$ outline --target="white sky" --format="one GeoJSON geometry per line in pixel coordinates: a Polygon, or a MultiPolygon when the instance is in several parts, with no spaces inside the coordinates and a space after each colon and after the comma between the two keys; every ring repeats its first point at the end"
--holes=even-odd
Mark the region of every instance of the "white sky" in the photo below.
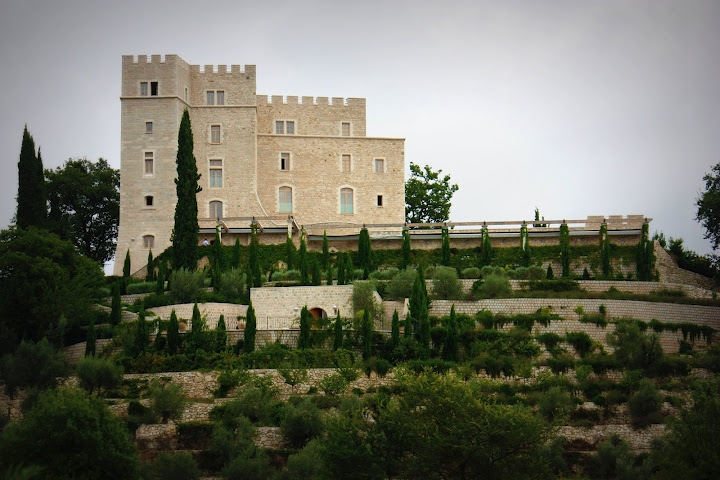
{"type": "Polygon", "coordinates": [[[258,94],[367,97],[367,135],[406,138],[405,161],[444,170],[460,188],[453,198],[451,221],[532,219],[536,205],[547,219],[578,219],[588,215],[641,214],[653,218],[650,230],[685,239],[686,247],[707,254],[711,248],[694,216],[703,176],[720,158],[720,0],[573,0],[315,1],[198,1],[1,0],[0,15],[0,228],[4,228],[14,215],[17,190],[17,162],[25,123],[41,148],[45,168],[55,168],[71,157],[104,158],[119,169],[121,54],[177,54],[192,64],[256,64],[258,94]]]}

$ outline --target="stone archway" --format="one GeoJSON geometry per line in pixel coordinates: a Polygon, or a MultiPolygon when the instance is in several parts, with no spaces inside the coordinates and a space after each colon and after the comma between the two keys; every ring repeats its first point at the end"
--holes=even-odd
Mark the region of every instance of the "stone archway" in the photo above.
{"type": "Polygon", "coordinates": [[[324,329],[327,317],[327,314],[325,310],[319,307],[313,307],[309,311],[313,318],[312,325],[312,329],[324,329]]]}

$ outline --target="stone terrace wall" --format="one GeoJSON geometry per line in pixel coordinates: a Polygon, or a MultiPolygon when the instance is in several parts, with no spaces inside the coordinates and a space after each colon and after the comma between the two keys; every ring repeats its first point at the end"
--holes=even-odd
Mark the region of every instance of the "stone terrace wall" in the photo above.
{"type": "MultiPolygon", "coordinates": [[[[220,315],[224,315],[226,327],[229,330],[237,328],[238,316],[245,317],[247,312],[247,306],[243,305],[224,303],[200,303],[198,306],[201,316],[206,319],[208,327],[212,330],[216,328],[220,315]]],[[[157,307],[148,309],[149,312],[153,312],[156,316],[164,320],[169,320],[172,310],[175,310],[178,319],[184,319],[189,321],[192,317],[194,303],[157,307]]],[[[190,324],[187,328],[191,328],[190,324]]]]}
{"type": "Polygon", "coordinates": [[[265,324],[270,328],[289,328],[293,325],[297,326],[301,308],[306,305],[309,309],[318,308],[324,310],[328,317],[334,317],[336,313],[335,307],[344,316],[352,316],[352,297],[353,289],[352,285],[336,286],[308,286],[286,287],[264,287],[251,289],[251,299],[257,314],[258,326],[265,324]]]}
{"type": "Polygon", "coordinates": [[[702,275],[679,268],[675,259],[662,248],[659,243],[655,242],[654,251],[656,258],[656,266],[661,282],[677,283],[687,285],[692,285],[709,290],[715,288],[713,280],[702,275]]]}

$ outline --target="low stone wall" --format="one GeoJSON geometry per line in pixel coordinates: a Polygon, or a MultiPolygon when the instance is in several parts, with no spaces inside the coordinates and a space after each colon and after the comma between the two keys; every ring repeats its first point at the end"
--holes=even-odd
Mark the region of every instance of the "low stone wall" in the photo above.
{"type": "MultiPolygon", "coordinates": [[[[245,317],[247,313],[247,305],[242,305],[226,303],[200,303],[198,306],[201,316],[206,319],[207,324],[210,329],[215,329],[219,320],[220,315],[224,315],[226,327],[229,330],[237,328],[239,322],[238,317],[245,317]]],[[[183,319],[189,322],[192,317],[194,304],[192,303],[174,305],[150,308],[148,311],[153,313],[158,317],[164,320],[169,320],[172,311],[174,310],[178,319],[183,319]]]]}
{"type": "Polygon", "coordinates": [[[656,258],[656,263],[655,267],[658,272],[661,282],[666,283],[674,283],[695,286],[704,289],[710,290],[716,288],[713,280],[702,275],[679,268],[674,257],[668,253],[655,241],[654,250],[656,258]]]}

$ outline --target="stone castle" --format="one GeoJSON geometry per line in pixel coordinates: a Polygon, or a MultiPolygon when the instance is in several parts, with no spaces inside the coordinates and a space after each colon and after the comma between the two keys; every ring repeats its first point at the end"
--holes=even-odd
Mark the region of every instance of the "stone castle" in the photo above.
{"type": "Polygon", "coordinates": [[[354,233],[364,224],[402,224],[404,220],[404,138],[366,137],[366,100],[361,98],[270,96],[256,94],[256,67],[252,65],[190,65],[177,55],[127,56],[122,57],[120,222],[114,274],[121,275],[125,254],[129,249],[133,272],[145,265],[149,249],[158,254],[170,246],[177,198],[175,189],[177,136],[183,111],[189,110],[194,138],[194,149],[202,191],[197,195],[200,238],[212,238],[217,226],[234,242],[234,236],[247,235],[251,222],[256,220],[265,234],[276,232],[275,241],[284,241],[286,234],[303,226],[310,231],[347,226],[354,233]]]}

